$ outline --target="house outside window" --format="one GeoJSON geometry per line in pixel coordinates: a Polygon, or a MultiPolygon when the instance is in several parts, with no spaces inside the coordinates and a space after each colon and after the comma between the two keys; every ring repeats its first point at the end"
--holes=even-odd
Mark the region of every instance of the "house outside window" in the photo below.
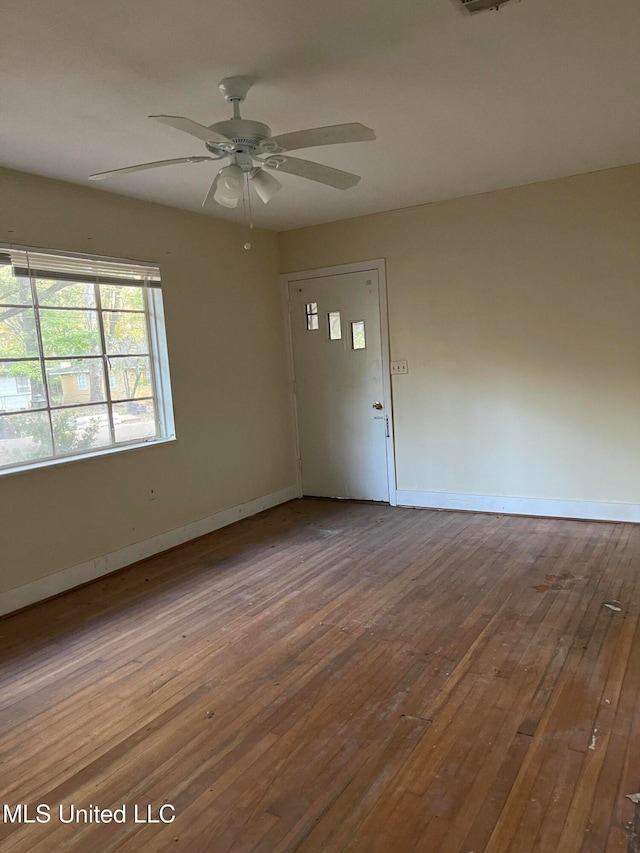
{"type": "Polygon", "coordinates": [[[74,457],[107,453],[175,438],[159,270],[157,266],[142,263],[0,246],[0,473],[51,464],[74,457]]]}

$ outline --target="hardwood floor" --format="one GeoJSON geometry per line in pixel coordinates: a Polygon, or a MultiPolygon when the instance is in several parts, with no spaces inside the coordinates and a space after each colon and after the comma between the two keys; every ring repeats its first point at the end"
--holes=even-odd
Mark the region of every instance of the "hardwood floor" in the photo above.
{"type": "Polygon", "coordinates": [[[640,526],[399,509],[376,505],[307,500],[291,502],[1,621],[0,768],[1,803],[26,805],[31,820],[39,803],[50,806],[50,823],[0,823],[0,850],[14,853],[137,851],[237,851],[489,853],[640,851],[638,808],[625,795],[640,792],[640,526]],[[126,809],[126,823],[60,823],[59,804],[66,819],[70,808],[126,809]],[[176,809],[173,823],[135,823],[133,809],[156,816],[165,802],[176,809]]]}

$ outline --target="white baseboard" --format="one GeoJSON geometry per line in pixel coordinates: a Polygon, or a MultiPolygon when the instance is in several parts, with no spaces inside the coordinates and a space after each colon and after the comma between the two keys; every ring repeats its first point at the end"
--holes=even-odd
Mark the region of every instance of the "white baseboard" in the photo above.
{"type": "Polygon", "coordinates": [[[588,520],[640,523],[640,504],[610,502],[568,501],[561,500],[498,496],[397,490],[397,502],[400,506],[471,511],[588,520]]]}
{"type": "Polygon", "coordinates": [[[10,613],[68,590],[149,557],[226,526],[236,521],[298,497],[298,486],[294,485],[279,491],[219,512],[215,514],[88,561],[0,594],[0,616],[10,613]]]}

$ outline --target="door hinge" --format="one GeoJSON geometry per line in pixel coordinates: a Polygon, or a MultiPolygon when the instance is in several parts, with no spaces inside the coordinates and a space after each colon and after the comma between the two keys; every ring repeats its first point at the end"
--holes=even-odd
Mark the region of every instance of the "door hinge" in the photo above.
{"type": "Polygon", "coordinates": [[[302,459],[300,458],[298,458],[298,466],[301,471],[302,468],[302,459]]]}
{"type": "Polygon", "coordinates": [[[386,437],[389,438],[390,437],[389,424],[389,419],[387,415],[385,418],[386,433],[386,437]]]}

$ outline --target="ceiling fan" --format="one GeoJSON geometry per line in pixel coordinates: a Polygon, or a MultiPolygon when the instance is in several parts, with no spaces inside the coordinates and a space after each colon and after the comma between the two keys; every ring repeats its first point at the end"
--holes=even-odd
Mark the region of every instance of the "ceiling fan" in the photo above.
{"type": "Polygon", "coordinates": [[[219,170],[204,199],[203,206],[215,203],[228,208],[235,208],[243,197],[246,182],[252,186],[260,199],[267,204],[283,184],[265,169],[291,174],[343,190],[354,186],[361,180],[358,175],[321,164],[289,156],[288,151],[324,145],[375,140],[375,132],[359,123],[348,123],[304,130],[273,136],[269,127],[261,122],[240,118],[240,106],[251,86],[251,81],[244,76],[224,78],[218,85],[226,100],[233,106],[232,119],[205,126],[182,116],[155,115],[150,118],[202,140],[209,154],[146,163],[89,175],[91,180],[99,180],[116,175],[178,164],[229,159],[230,163],[219,170]]]}

